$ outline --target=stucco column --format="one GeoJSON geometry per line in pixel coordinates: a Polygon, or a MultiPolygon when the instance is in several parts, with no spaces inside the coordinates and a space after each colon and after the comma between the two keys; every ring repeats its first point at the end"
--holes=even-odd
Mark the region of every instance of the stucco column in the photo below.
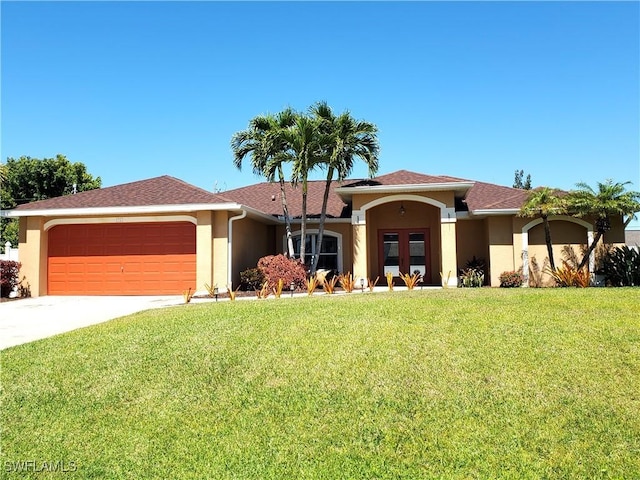
{"type": "Polygon", "coordinates": [[[442,273],[441,281],[443,286],[456,287],[458,282],[457,277],[457,256],[456,233],[456,217],[449,212],[443,212],[441,219],[441,245],[442,273]]]}
{"type": "Polygon", "coordinates": [[[22,265],[19,275],[19,280],[25,279],[23,284],[29,287],[31,296],[36,297],[47,294],[47,260],[48,236],[46,231],[44,231],[44,222],[42,217],[24,217],[20,218],[19,243],[20,260],[22,265]]]}
{"type": "Polygon", "coordinates": [[[199,211],[197,214],[196,239],[196,290],[200,290],[205,288],[205,284],[213,287],[213,216],[211,211],[199,211]]]}
{"type": "Polygon", "coordinates": [[[354,216],[352,220],[353,238],[353,276],[357,283],[361,279],[368,279],[367,260],[368,255],[367,250],[367,230],[364,215],[354,216]]]}
{"type": "Polygon", "coordinates": [[[226,211],[215,211],[213,217],[213,286],[217,285],[221,292],[226,291],[228,272],[228,216],[226,211]]]}

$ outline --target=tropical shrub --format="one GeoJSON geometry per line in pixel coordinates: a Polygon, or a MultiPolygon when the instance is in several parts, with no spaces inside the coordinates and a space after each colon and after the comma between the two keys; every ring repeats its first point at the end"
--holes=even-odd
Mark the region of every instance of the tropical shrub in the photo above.
{"type": "Polygon", "coordinates": [[[255,290],[257,298],[259,299],[263,299],[268,298],[269,294],[270,296],[269,284],[266,280],[264,282],[260,288],[255,290]]]}
{"type": "Polygon", "coordinates": [[[245,270],[240,273],[241,285],[241,289],[245,291],[260,290],[266,279],[263,273],[259,268],[256,267],[245,270]]]}
{"type": "Polygon", "coordinates": [[[306,282],[306,286],[307,292],[309,296],[313,295],[318,285],[318,280],[317,275],[316,275],[309,277],[309,278],[306,282]]]}
{"type": "Polygon", "coordinates": [[[530,258],[529,279],[529,285],[533,287],[539,288],[544,286],[544,282],[543,277],[544,273],[550,269],[549,260],[548,258],[544,258],[542,265],[539,264],[535,256],[530,258]]]}
{"type": "Polygon", "coordinates": [[[585,288],[590,285],[590,274],[587,268],[578,268],[571,265],[565,260],[562,261],[563,266],[552,270],[550,269],[547,271],[555,281],[557,287],[569,287],[573,286],[578,287],[585,288]]]}
{"type": "Polygon", "coordinates": [[[471,260],[467,261],[464,269],[460,273],[460,287],[467,287],[471,288],[480,287],[484,285],[485,274],[486,270],[486,262],[481,258],[479,259],[474,256],[471,260]]]}
{"type": "Polygon", "coordinates": [[[273,256],[273,255],[262,257],[258,262],[258,267],[264,276],[265,280],[268,281],[270,288],[276,288],[281,278],[285,285],[289,285],[294,284],[294,288],[303,288],[306,283],[306,273],[304,265],[298,260],[292,259],[281,254],[273,256]]]}
{"type": "Polygon", "coordinates": [[[234,301],[236,299],[237,291],[238,291],[240,287],[236,288],[236,290],[233,290],[230,285],[227,285],[227,292],[229,297],[231,301],[234,301]]]}
{"type": "Polygon", "coordinates": [[[9,297],[9,295],[19,283],[19,271],[21,267],[21,263],[14,261],[0,260],[0,297],[9,297]]]}
{"type": "Polygon", "coordinates": [[[419,270],[415,271],[413,275],[400,273],[400,276],[409,290],[413,290],[418,282],[421,280],[421,275],[419,270]]]}
{"type": "Polygon", "coordinates": [[[521,287],[524,281],[523,275],[518,271],[506,271],[501,273],[499,277],[500,283],[500,288],[514,288],[521,287]]]}
{"type": "Polygon", "coordinates": [[[342,274],[338,276],[338,280],[340,284],[344,291],[348,293],[352,293],[355,287],[355,280],[350,271],[346,274],[342,274]]]}
{"type": "Polygon", "coordinates": [[[195,293],[195,291],[192,292],[191,288],[190,288],[187,290],[183,291],[183,295],[184,303],[190,303],[190,302],[193,297],[195,293]]]}
{"type": "Polygon", "coordinates": [[[393,273],[391,272],[387,272],[385,275],[387,280],[387,284],[390,292],[391,291],[392,291],[394,286],[393,275],[393,273]]]}
{"type": "Polygon", "coordinates": [[[284,287],[284,281],[281,277],[278,281],[272,288],[273,293],[276,298],[280,298],[284,287]]]}
{"type": "Polygon", "coordinates": [[[484,274],[486,274],[486,261],[482,258],[478,258],[474,255],[471,260],[466,261],[465,269],[472,269],[477,271],[481,271],[484,274]]]}
{"type": "Polygon", "coordinates": [[[603,259],[603,272],[605,276],[606,284],[614,287],[629,286],[640,286],[640,252],[627,246],[622,246],[611,250],[603,259]]]}
{"type": "Polygon", "coordinates": [[[324,291],[328,294],[334,294],[335,292],[335,288],[336,284],[338,281],[338,276],[334,276],[329,279],[325,279],[323,286],[324,291]]]}
{"type": "Polygon", "coordinates": [[[484,283],[484,273],[482,270],[474,268],[467,268],[462,271],[460,278],[460,286],[470,288],[482,287],[484,283]]]}

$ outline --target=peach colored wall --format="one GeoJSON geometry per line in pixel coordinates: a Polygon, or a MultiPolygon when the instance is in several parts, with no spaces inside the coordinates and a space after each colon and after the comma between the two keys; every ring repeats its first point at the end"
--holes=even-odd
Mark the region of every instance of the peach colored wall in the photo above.
{"type": "Polygon", "coordinates": [[[213,277],[213,212],[208,211],[197,212],[196,241],[196,290],[205,290],[205,285],[214,286],[213,277]]]}
{"type": "Polygon", "coordinates": [[[19,219],[19,245],[21,269],[19,276],[22,281],[23,285],[28,287],[32,296],[36,297],[47,294],[47,248],[48,236],[47,232],[43,230],[44,224],[44,217],[24,217],[19,219]]]}
{"type": "Polygon", "coordinates": [[[488,271],[490,286],[499,286],[500,282],[499,277],[502,272],[516,270],[514,260],[513,229],[513,216],[496,216],[487,218],[487,225],[489,245],[488,271]]]}
{"type": "MultiPolygon", "coordinates": [[[[454,193],[450,191],[434,191],[432,192],[397,192],[398,195],[415,195],[433,199],[450,207],[454,207],[454,193]]],[[[361,194],[353,195],[352,202],[353,210],[359,210],[364,205],[378,199],[395,195],[395,193],[379,193],[375,194],[361,194]]]]}
{"type": "Polygon", "coordinates": [[[465,268],[466,264],[473,259],[474,255],[478,259],[483,259],[486,263],[489,257],[489,253],[487,233],[486,220],[458,220],[456,224],[457,236],[457,262],[459,270],[465,268]]]}
{"type": "Polygon", "coordinates": [[[244,218],[233,223],[233,231],[232,235],[233,241],[232,276],[234,290],[240,283],[240,272],[250,268],[256,267],[259,259],[264,256],[274,254],[273,245],[274,227],[263,224],[255,220],[248,218],[244,218]]]}
{"type": "Polygon", "coordinates": [[[217,286],[222,293],[225,289],[228,282],[228,224],[229,214],[225,211],[215,211],[213,214],[213,226],[212,230],[213,240],[213,287],[217,286]]]}

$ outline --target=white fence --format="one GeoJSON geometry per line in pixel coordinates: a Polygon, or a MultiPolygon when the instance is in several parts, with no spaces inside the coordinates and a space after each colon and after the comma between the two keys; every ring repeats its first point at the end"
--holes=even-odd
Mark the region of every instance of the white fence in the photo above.
{"type": "Polygon", "coordinates": [[[19,250],[16,248],[12,248],[11,243],[6,241],[5,246],[5,252],[4,254],[0,254],[0,260],[19,261],[19,250]]]}

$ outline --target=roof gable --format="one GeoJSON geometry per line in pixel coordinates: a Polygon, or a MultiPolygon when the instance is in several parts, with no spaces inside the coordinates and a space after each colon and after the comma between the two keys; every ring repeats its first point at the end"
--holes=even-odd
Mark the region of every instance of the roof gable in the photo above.
{"type": "Polygon", "coordinates": [[[342,185],[343,187],[366,186],[381,186],[404,185],[420,185],[439,184],[457,182],[468,182],[468,180],[447,176],[437,176],[422,174],[405,170],[399,170],[394,172],[369,179],[353,181],[347,181],[342,185]]]}
{"type": "Polygon", "coordinates": [[[224,203],[229,201],[222,196],[212,193],[173,177],[166,175],[149,179],[77,193],[34,202],[18,206],[15,211],[58,209],[83,208],[126,207],[172,205],[205,204],[224,203]]]}

